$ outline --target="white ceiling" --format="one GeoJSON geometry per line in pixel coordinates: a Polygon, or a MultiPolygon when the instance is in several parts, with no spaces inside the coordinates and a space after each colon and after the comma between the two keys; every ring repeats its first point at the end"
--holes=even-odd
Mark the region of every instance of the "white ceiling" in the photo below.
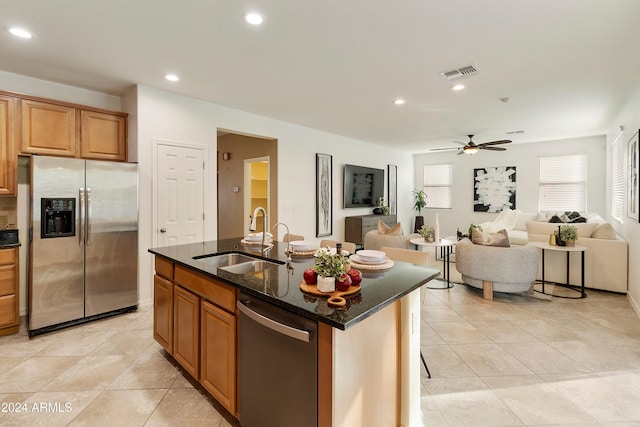
{"type": "Polygon", "coordinates": [[[0,70],[119,95],[133,84],[143,84],[297,124],[413,152],[452,146],[451,140],[467,141],[466,134],[476,134],[475,143],[504,138],[526,142],[606,134],[630,92],[640,84],[639,0],[302,0],[0,0],[0,70]],[[458,93],[450,90],[451,83],[439,73],[473,63],[481,73],[465,79],[466,89],[458,93]],[[37,37],[27,42],[13,37],[3,28],[19,24],[34,32],[37,37]],[[248,26],[240,17],[252,9],[265,14],[265,23],[258,28],[248,26]],[[171,84],[162,78],[167,71],[179,74],[181,81],[171,84]],[[398,97],[406,98],[406,104],[397,107],[392,101],[398,97]],[[508,136],[505,132],[523,130],[525,134],[508,136]]]}

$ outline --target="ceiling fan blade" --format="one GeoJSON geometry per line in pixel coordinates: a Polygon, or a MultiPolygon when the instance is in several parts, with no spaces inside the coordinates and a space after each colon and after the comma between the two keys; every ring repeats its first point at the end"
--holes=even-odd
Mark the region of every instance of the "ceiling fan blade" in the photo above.
{"type": "Polygon", "coordinates": [[[513,141],[509,140],[499,140],[495,141],[492,141],[480,144],[479,145],[479,146],[483,146],[494,145],[511,143],[513,141]]]}
{"type": "Polygon", "coordinates": [[[501,147],[483,146],[482,144],[477,148],[485,150],[500,151],[506,151],[506,148],[501,147]]]}
{"type": "Polygon", "coordinates": [[[460,150],[460,148],[457,148],[454,147],[450,148],[437,148],[431,149],[428,151],[451,151],[460,150]]]}
{"type": "Polygon", "coordinates": [[[463,145],[463,146],[467,144],[467,143],[459,141],[451,141],[454,143],[458,144],[463,145]]]}

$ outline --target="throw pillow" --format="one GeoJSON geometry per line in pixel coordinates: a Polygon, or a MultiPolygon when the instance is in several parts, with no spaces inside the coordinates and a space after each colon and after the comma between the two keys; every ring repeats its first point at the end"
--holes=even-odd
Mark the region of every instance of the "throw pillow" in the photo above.
{"type": "Polygon", "coordinates": [[[486,246],[503,247],[511,247],[507,231],[505,228],[499,231],[491,234],[489,240],[485,244],[486,246]]]}
{"type": "Polygon", "coordinates": [[[378,233],[382,235],[403,235],[403,232],[400,221],[392,226],[389,226],[381,220],[379,220],[378,223],[378,233]]]}
{"type": "Polygon", "coordinates": [[[615,230],[610,223],[603,223],[598,225],[591,235],[592,238],[603,239],[608,239],[615,240],[617,237],[615,230]]]}
{"type": "Polygon", "coordinates": [[[564,223],[564,221],[558,215],[554,215],[547,221],[550,223],[564,223]]]}

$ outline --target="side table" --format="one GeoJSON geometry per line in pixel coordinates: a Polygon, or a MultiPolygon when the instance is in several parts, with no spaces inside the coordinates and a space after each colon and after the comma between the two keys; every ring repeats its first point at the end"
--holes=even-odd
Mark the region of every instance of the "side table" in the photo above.
{"type": "Polygon", "coordinates": [[[455,241],[444,239],[442,239],[438,242],[428,242],[423,239],[425,238],[415,238],[410,240],[411,243],[417,246],[419,251],[423,247],[432,247],[436,249],[436,260],[438,248],[444,251],[443,255],[443,278],[446,282],[446,286],[444,287],[427,286],[428,289],[448,289],[453,287],[450,281],[450,265],[449,261],[451,253],[455,244],[455,241]]]}
{"type": "Polygon", "coordinates": [[[535,242],[528,242],[533,246],[540,249],[542,254],[542,278],[541,283],[542,287],[541,291],[535,291],[548,295],[564,298],[574,298],[572,299],[586,298],[585,287],[584,259],[587,248],[584,246],[577,245],[572,247],[568,246],[554,246],[550,245],[546,242],[535,242]],[[545,251],[565,252],[567,261],[566,264],[566,284],[555,283],[556,286],[559,286],[576,291],[581,293],[579,297],[569,297],[545,292],[545,251]],[[581,285],[579,288],[569,283],[570,259],[570,252],[581,252],[581,285]]]}

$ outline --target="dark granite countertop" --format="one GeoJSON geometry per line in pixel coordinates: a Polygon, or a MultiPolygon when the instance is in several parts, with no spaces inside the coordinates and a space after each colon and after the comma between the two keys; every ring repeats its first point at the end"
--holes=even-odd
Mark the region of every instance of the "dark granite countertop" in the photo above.
{"type": "Polygon", "coordinates": [[[362,271],[364,276],[359,294],[347,298],[347,305],[341,309],[328,306],[326,298],[316,297],[304,293],[298,288],[303,279],[303,271],[313,265],[313,258],[293,258],[292,263],[286,263],[286,243],[276,241],[264,259],[281,261],[282,265],[271,265],[261,273],[233,274],[207,263],[207,258],[193,259],[203,255],[236,252],[244,253],[262,258],[259,246],[245,245],[241,244],[241,238],[238,238],[148,249],[150,253],[167,258],[175,262],[231,284],[243,291],[279,307],[307,318],[321,322],[342,330],[349,328],[428,282],[439,274],[438,270],[396,261],[394,267],[385,272],[377,273],[362,271]]]}

